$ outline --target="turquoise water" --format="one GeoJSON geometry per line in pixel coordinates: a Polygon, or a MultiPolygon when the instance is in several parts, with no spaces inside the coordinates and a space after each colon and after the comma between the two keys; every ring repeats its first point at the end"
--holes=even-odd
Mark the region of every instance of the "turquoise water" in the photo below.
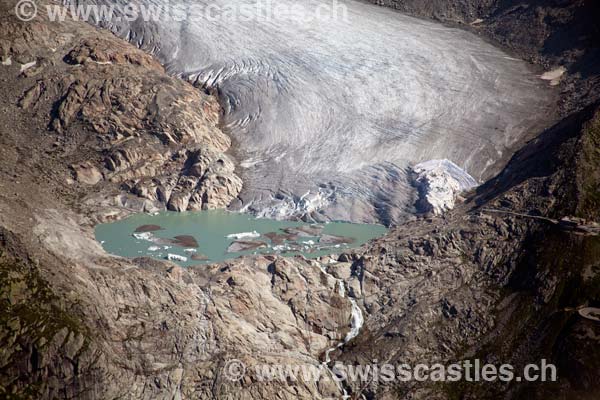
{"type": "Polygon", "coordinates": [[[181,265],[187,266],[212,262],[217,262],[247,254],[272,254],[293,255],[300,254],[312,258],[329,254],[338,254],[350,248],[355,248],[374,238],[384,235],[388,231],[384,226],[335,222],[317,225],[312,225],[301,222],[281,221],[258,219],[250,215],[217,210],[179,213],[173,212],[164,212],[152,215],[144,214],[137,214],[120,221],[98,225],[95,232],[96,238],[107,252],[124,257],[136,257],[147,256],[159,259],[169,258],[181,265]],[[227,236],[240,233],[252,233],[239,239],[227,236]],[[185,261],[176,257],[186,257],[185,261]]]}

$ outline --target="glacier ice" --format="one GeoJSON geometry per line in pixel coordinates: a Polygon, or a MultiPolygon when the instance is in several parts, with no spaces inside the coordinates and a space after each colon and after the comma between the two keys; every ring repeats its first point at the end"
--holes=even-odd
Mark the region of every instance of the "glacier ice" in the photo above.
{"type": "Polygon", "coordinates": [[[261,236],[259,232],[254,231],[252,232],[245,232],[230,234],[226,236],[229,239],[238,239],[236,240],[242,239],[257,238],[261,236]]]}
{"type": "Polygon", "coordinates": [[[415,175],[414,180],[421,196],[420,201],[419,211],[430,211],[438,215],[454,207],[456,198],[463,192],[473,188],[478,185],[477,181],[467,173],[451,161],[445,159],[443,160],[431,160],[415,165],[412,169],[415,175]]]}
{"type": "Polygon", "coordinates": [[[173,254],[170,253],[167,255],[167,259],[171,261],[187,262],[187,257],[181,256],[182,255],[173,254]]]}
{"type": "MultiPolygon", "coordinates": [[[[307,22],[288,15],[277,15],[270,19],[229,20],[225,18],[206,19],[194,11],[209,4],[215,9],[232,4],[234,0],[195,0],[178,3],[171,16],[152,22],[100,21],[118,35],[157,55],[170,73],[187,79],[199,87],[218,94],[224,111],[222,125],[235,141],[235,155],[244,184],[240,200],[231,206],[274,218],[287,218],[318,214],[325,219],[391,223],[414,211],[416,192],[410,181],[410,167],[423,160],[450,159],[478,180],[486,179],[498,172],[502,159],[547,122],[539,120],[550,113],[555,96],[547,83],[538,78],[525,62],[513,58],[469,32],[410,17],[392,10],[353,0],[340,1],[347,9],[347,19],[307,22]]],[[[301,7],[309,13],[329,0],[278,0],[277,5],[301,7]]],[[[236,4],[249,4],[254,13],[265,12],[259,6],[272,3],[236,0],[236,4]]],[[[151,0],[132,0],[146,4],[164,5],[167,1],[151,0]]],[[[110,0],[88,0],[95,3],[110,3],[110,0]]]]}

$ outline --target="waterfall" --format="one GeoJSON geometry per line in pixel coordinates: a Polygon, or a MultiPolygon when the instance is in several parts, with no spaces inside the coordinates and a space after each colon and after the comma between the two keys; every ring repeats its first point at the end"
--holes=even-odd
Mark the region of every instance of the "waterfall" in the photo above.
{"type": "Polygon", "coordinates": [[[356,337],[359,333],[364,323],[364,320],[362,312],[360,308],[354,299],[350,298],[352,305],[351,328],[350,332],[346,336],[343,343],[345,344],[356,337]]]}
{"type": "MultiPolygon", "coordinates": [[[[364,323],[364,318],[361,310],[354,298],[348,297],[352,307],[351,312],[351,320],[350,318],[351,329],[346,335],[343,341],[339,342],[336,346],[329,348],[325,353],[325,360],[322,364],[329,372],[343,394],[342,396],[342,400],[346,400],[350,398],[350,396],[347,391],[343,386],[340,380],[336,378],[333,372],[329,367],[331,360],[330,354],[340,348],[351,340],[358,336],[364,323]]],[[[338,294],[340,297],[345,298],[346,290],[345,283],[343,279],[336,278],[326,271],[322,264],[319,262],[315,261],[312,263],[320,269],[322,273],[336,281],[338,294]]]]}

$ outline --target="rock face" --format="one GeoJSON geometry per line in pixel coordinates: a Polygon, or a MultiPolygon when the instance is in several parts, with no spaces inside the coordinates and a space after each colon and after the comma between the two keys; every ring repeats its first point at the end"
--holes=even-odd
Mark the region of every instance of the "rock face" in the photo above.
{"type": "Polygon", "coordinates": [[[220,107],[214,97],[205,95],[185,82],[167,76],[162,68],[153,58],[109,35],[99,33],[80,24],[49,24],[38,21],[26,24],[20,23],[9,15],[4,15],[0,29],[0,45],[4,57],[18,62],[3,68],[3,73],[15,79],[20,70],[17,64],[36,59],[36,66],[23,71],[18,78],[18,89],[24,91],[18,102],[23,112],[48,124],[53,131],[45,134],[53,142],[48,151],[55,158],[70,162],[71,170],[66,180],[73,179],[76,183],[94,187],[85,202],[113,206],[125,206],[140,210],[168,209],[178,211],[220,208],[228,206],[241,190],[242,182],[236,174],[233,161],[226,153],[231,145],[230,138],[219,130],[220,107]]]}
{"type": "MultiPolygon", "coordinates": [[[[121,398],[149,399],[312,399],[341,398],[344,388],[353,398],[386,399],[481,399],[518,398],[595,399],[600,389],[599,323],[587,317],[600,306],[600,241],[592,230],[572,228],[600,218],[600,103],[591,103],[568,116],[517,152],[503,172],[483,185],[443,217],[420,218],[393,229],[389,234],[357,251],[319,262],[271,256],[244,257],[222,264],[186,268],[146,258],[126,259],[107,255],[94,239],[92,227],[95,221],[122,216],[130,209],[173,203],[182,209],[192,184],[177,186],[201,175],[202,205],[219,204],[228,196],[227,179],[213,171],[228,142],[216,128],[217,109],[213,100],[165,74],[154,60],[107,33],[80,23],[53,24],[39,18],[30,24],[17,23],[12,15],[14,4],[0,4],[1,31],[0,102],[0,397],[92,399],[121,398]],[[343,389],[324,372],[319,379],[261,381],[255,365],[317,366],[327,359],[370,365],[373,361],[440,362],[478,358],[495,363],[511,363],[517,367],[545,358],[559,366],[559,382],[550,385],[521,382],[469,384],[343,382],[343,389]],[[232,380],[226,368],[233,358],[246,363],[245,377],[232,380]],[[143,202],[129,192],[136,187],[148,196],[143,202]],[[179,182],[168,191],[164,176],[179,182]]],[[[307,226],[284,234],[269,235],[279,240],[313,234],[318,226],[307,226]]],[[[579,95],[569,92],[587,84],[561,81],[568,98],[589,99],[596,94],[579,95]]],[[[530,8],[514,9],[514,24],[529,14],[530,8]]],[[[591,83],[597,77],[592,69],[582,80],[591,83]]],[[[147,226],[137,235],[152,234],[147,226]]],[[[190,244],[186,237],[174,240],[190,244]]]]}
{"type": "Polygon", "coordinates": [[[366,363],[373,359],[394,363],[429,363],[480,358],[486,362],[508,362],[518,369],[545,358],[556,364],[562,376],[557,385],[535,383],[503,385],[482,383],[468,387],[447,383],[441,390],[430,384],[408,384],[372,385],[367,389],[354,386],[354,391],[384,399],[395,399],[398,393],[411,393],[416,398],[449,398],[451,393],[460,397],[484,399],[509,398],[547,398],[551,394],[556,398],[593,398],[592,392],[598,390],[600,351],[588,351],[598,345],[599,325],[583,317],[576,311],[588,304],[598,304],[600,293],[598,282],[600,259],[598,234],[576,235],[570,229],[534,218],[538,213],[545,216],[578,215],[589,220],[597,218],[597,214],[582,206],[592,201],[598,206],[599,160],[597,147],[600,130],[600,110],[597,106],[572,116],[542,135],[516,154],[503,173],[483,186],[462,206],[444,217],[404,224],[385,238],[372,244],[352,266],[361,280],[366,330],[345,348],[341,358],[348,363],[366,363]],[[581,186],[580,179],[588,175],[593,176],[587,184],[581,186]],[[491,212],[498,210],[512,210],[508,213],[491,212]]]}
{"type": "MultiPolygon", "coordinates": [[[[336,280],[308,261],[267,258],[244,259],[224,265],[182,269],[170,263],[144,259],[128,261],[105,254],[94,239],[92,225],[99,220],[118,217],[134,210],[161,208],[186,209],[226,206],[242,186],[226,153],[230,141],[217,127],[219,108],[215,100],[184,82],[167,76],[155,60],[111,35],[81,23],[54,24],[39,18],[29,24],[16,21],[13,4],[1,4],[0,41],[4,62],[0,70],[1,112],[0,137],[0,312],[0,398],[10,393],[38,399],[161,398],[258,398],[275,396],[286,399],[332,397],[341,391],[326,375],[318,382],[274,382],[265,389],[249,368],[260,362],[320,365],[323,350],[339,343],[350,328],[352,304],[339,295],[336,280]],[[246,361],[249,371],[246,380],[230,381],[223,374],[223,364],[232,357],[246,361]],[[37,63],[22,73],[20,66],[34,59],[37,63]]],[[[172,239],[187,248],[197,245],[186,236],[172,239]]],[[[136,235],[149,234],[158,227],[145,226],[136,235]]]]}

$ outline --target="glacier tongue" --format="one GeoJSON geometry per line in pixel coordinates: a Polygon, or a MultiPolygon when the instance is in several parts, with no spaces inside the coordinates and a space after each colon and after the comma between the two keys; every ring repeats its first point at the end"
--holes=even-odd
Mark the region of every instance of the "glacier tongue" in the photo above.
{"type": "Polygon", "coordinates": [[[414,180],[419,191],[420,196],[418,209],[421,211],[430,211],[438,215],[454,207],[456,198],[460,193],[473,188],[478,185],[477,181],[466,172],[451,161],[445,159],[440,160],[431,160],[415,165],[412,169],[415,175],[414,180]]]}
{"type": "MultiPolygon", "coordinates": [[[[156,19],[131,21],[115,18],[101,24],[156,55],[171,74],[182,77],[201,88],[218,93],[223,112],[222,125],[236,143],[236,153],[244,186],[237,202],[230,207],[277,219],[314,215],[320,219],[390,223],[400,221],[413,211],[415,190],[410,181],[409,166],[428,159],[460,159],[462,167],[480,181],[497,174],[503,154],[513,151],[529,132],[536,132],[554,102],[550,87],[533,73],[525,62],[514,59],[471,33],[410,17],[394,11],[355,0],[338,1],[347,11],[347,18],[333,18],[313,22],[285,13],[271,13],[269,2],[250,0],[131,0],[126,3],[169,9],[156,19]],[[249,5],[250,18],[236,18],[223,11],[217,19],[203,14],[207,9],[219,11],[249,5]]],[[[298,9],[306,16],[330,5],[330,0],[277,0],[277,6],[298,9]]],[[[65,4],[114,4],[114,0],[64,0],[65,4]]]]}

